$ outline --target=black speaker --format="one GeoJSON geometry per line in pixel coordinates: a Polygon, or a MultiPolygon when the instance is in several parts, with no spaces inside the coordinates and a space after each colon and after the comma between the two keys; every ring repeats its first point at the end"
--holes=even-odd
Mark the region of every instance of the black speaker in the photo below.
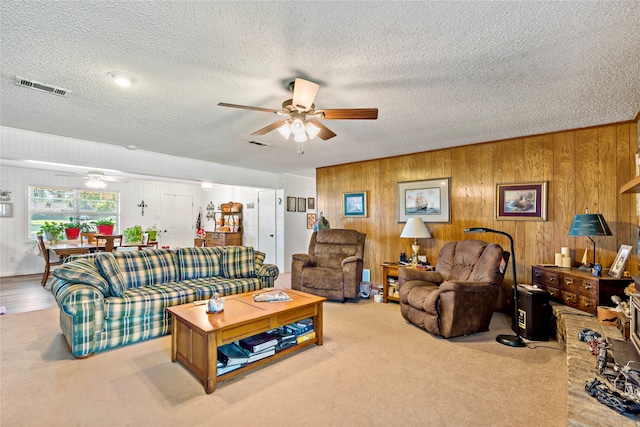
{"type": "Polygon", "coordinates": [[[551,309],[549,303],[549,293],[545,290],[526,286],[518,285],[518,316],[517,323],[518,331],[514,322],[512,322],[512,329],[518,333],[523,338],[536,341],[549,341],[549,325],[551,317],[551,309]]]}

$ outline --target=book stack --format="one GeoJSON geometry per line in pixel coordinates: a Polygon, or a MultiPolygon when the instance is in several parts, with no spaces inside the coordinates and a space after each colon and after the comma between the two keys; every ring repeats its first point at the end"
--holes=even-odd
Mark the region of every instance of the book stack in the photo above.
{"type": "Polygon", "coordinates": [[[285,327],[286,331],[295,335],[297,343],[301,343],[310,339],[314,339],[316,335],[313,326],[313,321],[310,317],[287,325],[285,327]]]}
{"type": "Polygon", "coordinates": [[[276,346],[276,352],[286,349],[297,344],[296,337],[293,333],[289,332],[283,327],[279,327],[267,332],[278,339],[278,343],[276,346]]]}
{"type": "Polygon", "coordinates": [[[239,368],[245,365],[262,359],[274,355],[276,351],[277,339],[267,333],[263,333],[218,347],[217,362],[217,375],[219,376],[239,368]]]}

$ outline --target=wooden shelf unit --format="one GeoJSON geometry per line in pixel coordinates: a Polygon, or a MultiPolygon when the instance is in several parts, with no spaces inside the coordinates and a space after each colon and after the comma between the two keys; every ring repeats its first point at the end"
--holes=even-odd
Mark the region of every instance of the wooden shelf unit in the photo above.
{"type": "Polygon", "coordinates": [[[399,266],[398,264],[382,264],[383,288],[383,302],[386,303],[389,301],[399,302],[399,298],[395,296],[389,296],[390,281],[391,279],[392,284],[395,280],[395,285],[397,289],[398,272],[399,266]]]}

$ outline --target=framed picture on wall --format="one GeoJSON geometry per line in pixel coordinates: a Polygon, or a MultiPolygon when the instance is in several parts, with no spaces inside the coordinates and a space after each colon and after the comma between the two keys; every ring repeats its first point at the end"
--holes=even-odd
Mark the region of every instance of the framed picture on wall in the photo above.
{"type": "Polygon", "coordinates": [[[12,218],[13,216],[13,203],[2,202],[1,204],[0,202],[0,218],[12,218]]]}
{"type": "Polygon", "coordinates": [[[314,210],[315,208],[315,198],[307,198],[307,206],[309,210],[314,210]]]}
{"type": "Polygon", "coordinates": [[[307,214],[307,229],[313,229],[315,221],[316,221],[316,214],[314,213],[309,213],[311,214],[307,214]]]}
{"type": "Polygon", "coordinates": [[[439,178],[428,180],[397,182],[397,201],[396,199],[397,223],[405,223],[409,218],[416,217],[421,218],[424,222],[441,223],[450,223],[450,178],[439,178]]]}
{"type": "Polygon", "coordinates": [[[617,278],[621,278],[626,264],[631,252],[632,246],[626,245],[621,245],[616,257],[613,262],[609,270],[609,276],[617,278]]]}
{"type": "Polygon", "coordinates": [[[294,197],[287,197],[287,211],[290,212],[296,212],[296,198],[294,197]]]}
{"type": "Polygon", "coordinates": [[[307,208],[306,207],[306,198],[298,198],[297,201],[297,208],[298,212],[306,212],[307,208]]]}
{"type": "Polygon", "coordinates": [[[363,191],[364,192],[343,193],[343,216],[348,217],[367,217],[367,193],[363,191]]]}
{"type": "Polygon", "coordinates": [[[522,183],[506,184],[497,184],[496,193],[496,219],[501,220],[547,220],[547,194],[548,182],[543,182],[522,183]]]}

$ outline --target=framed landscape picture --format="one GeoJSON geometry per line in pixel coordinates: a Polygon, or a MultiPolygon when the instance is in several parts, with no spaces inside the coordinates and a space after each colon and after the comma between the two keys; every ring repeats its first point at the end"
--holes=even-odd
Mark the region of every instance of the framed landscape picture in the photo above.
{"type": "Polygon", "coordinates": [[[308,209],[311,210],[315,210],[315,198],[307,198],[308,209]]]}
{"type": "Polygon", "coordinates": [[[547,200],[548,182],[543,182],[524,183],[504,184],[497,184],[496,195],[496,219],[501,220],[547,220],[547,200]]]}
{"type": "Polygon", "coordinates": [[[297,201],[297,208],[298,212],[306,212],[307,208],[306,207],[306,198],[298,198],[297,201]]]}
{"type": "Polygon", "coordinates": [[[450,223],[450,178],[439,178],[428,180],[397,182],[397,201],[396,199],[397,223],[405,223],[410,218],[414,217],[421,218],[424,222],[441,223],[450,223]]]}
{"type": "Polygon", "coordinates": [[[367,192],[354,192],[352,193],[343,193],[343,216],[348,217],[367,217],[367,192]]]}

